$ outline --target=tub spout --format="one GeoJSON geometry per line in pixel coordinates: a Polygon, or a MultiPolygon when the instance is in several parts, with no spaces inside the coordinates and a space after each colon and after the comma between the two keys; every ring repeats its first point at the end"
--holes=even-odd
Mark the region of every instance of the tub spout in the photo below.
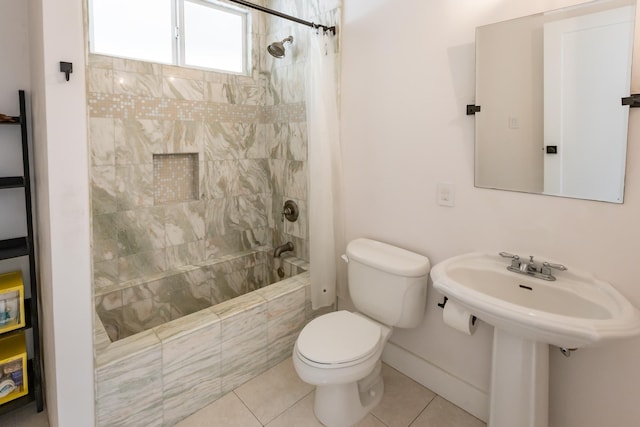
{"type": "Polygon", "coordinates": [[[273,256],[275,257],[273,258],[279,258],[283,252],[290,251],[294,251],[294,246],[292,242],[288,242],[284,244],[275,248],[273,256]]]}

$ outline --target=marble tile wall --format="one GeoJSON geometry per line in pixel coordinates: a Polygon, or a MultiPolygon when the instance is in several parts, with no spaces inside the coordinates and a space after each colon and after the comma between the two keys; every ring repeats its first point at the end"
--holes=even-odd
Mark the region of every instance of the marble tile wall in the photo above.
{"type": "MultiPolygon", "coordinates": [[[[264,63],[260,66],[266,70],[265,116],[270,124],[267,128],[267,149],[270,165],[273,199],[271,217],[275,220],[272,224],[273,234],[273,244],[277,246],[291,240],[296,248],[296,256],[309,260],[308,248],[307,165],[307,135],[304,82],[305,71],[309,41],[313,30],[304,26],[274,17],[266,16],[266,44],[284,39],[290,35],[294,37],[294,43],[286,45],[286,56],[281,59],[275,59],[268,55],[264,56],[264,63]],[[301,214],[298,221],[294,223],[278,221],[284,202],[289,199],[293,200],[298,204],[301,214]]],[[[340,22],[341,0],[271,0],[266,3],[272,9],[313,22],[319,22],[329,26],[340,22]]],[[[335,37],[336,48],[339,49],[339,37],[335,37]]]]}
{"type": "MultiPolygon", "coordinates": [[[[96,318],[95,336],[96,346],[97,426],[170,426],[207,405],[290,356],[296,336],[306,322],[320,313],[306,310],[310,306],[309,291],[309,274],[302,273],[269,286],[265,287],[121,340],[111,343],[100,318],[96,318]]],[[[298,260],[288,267],[292,271],[308,268],[308,263],[298,260]]]]}
{"type": "Polygon", "coordinates": [[[94,288],[99,291],[103,288],[135,280],[266,244],[272,244],[268,217],[271,210],[271,189],[269,164],[265,147],[266,123],[262,120],[264,99],[264,78],[230,75],[95,55],[90,55],[88,92],[91,159],[91,189],[93,225],[94,288]],[[198,163],[191,169],[197,173],[197,194],[189,196],[195,200],[168,202],[157,194],[158,186],[154,179],[154,154],[188,155],[198,163]]]}
{"type": "MultiPolygon", "coordinates": [[[[133,286],[123,289],[107,290],[103,293],[97,294],[95,298],[96,313],[100,318],[111,341],[117,341],[251,292],[282,280],[276,273],[277,268],[282,266],[285,279],[303,273],[307,267],[306,262],[293,257],[287,257],[277,261],[271,256],[271,251],[254,251],[226,257],[212,262],[205,262],[185,270],[161,274],[146,282],[141,280],[132,282],[133,286]]],[[[299,300],[299,308],[304,308],[303,300],[299,300]]]]}
{"type": "Polygon", "coordinates": [[[221,324],[220,320],[206,311],[202,311],[174,323],[161,326],[154,330],[161,342],[163,387],[162,392],[163,424],[167,426],[173,425],[187,415],[195,412],[222,396],[221,378],[220,373],[221,347],[215,344],[220,342],[221,332],[221,324]]]}
{"type": "MultiPolygon", "coordinates": [[[[161,83],[154,74],[135,73],[122,77],[117,78],[136,81],[126,86],[137,87],[146,95],[89,92],[93,231],[94,284],[96,288],[121,283],[265,244],[273,246],[294,238],[299,255],[306,257],[306,128],[303,117],[304,105],[296,104],[286,113],[270,111],[267,115],[256,104],[263,94],[252,85],[239,84],[237,76],[228,76],[234,83],[227,87],[246,88],[241,105],[152,97],[161,92],[148,89],[161,83]],[[198,193],[194,200],[168,202],[158,195],[153,173],[153,154],[189,153],[198,158],[198,193]],[[291,198],[301,206],[301,220],[293,224],[280,222],[280,213],[285,200],[291,198]],[[298,120],[289,124],[264,122],[280,117],[298,120]],[[282,148],[289,145],[290,140],[296,149],[282,148]]],[[[113,69],[124,60],[91,56],[90,66],[104,67],[111,61],[113,69]]],[[[113,84],[92,84],[98,91],[125,86],[114,80],[113,84]]],[[[193,87],[183,84],[184,96],[193,98],[193,87]]],[[[150,72],[162,75],[167,66],[149,67],[150,72]]],[[[172,93],[178,90],[179,80],[172,82],[172,93]]]]}
{"type": "MultiPolygon", "coordinates": [[[[102,352],[96,359],[95,373],[96,395],[96,422],[98,426],[162,426],[163,420],[162,399],[163,395],[162,376],[162,349],[160,340],[153,331],[148,331],[136,336],[135,342],[128,346],[120,345],[104,348],[102,352]]],[[[98,331],[97,336],[105,334],[98,331]]],[[[97,322],[96,327],[102,326],[97,322]]]]}

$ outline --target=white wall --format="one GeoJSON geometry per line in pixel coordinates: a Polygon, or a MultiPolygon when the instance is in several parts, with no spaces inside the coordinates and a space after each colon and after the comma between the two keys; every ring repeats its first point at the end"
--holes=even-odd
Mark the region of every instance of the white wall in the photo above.
{"type": "MultiPolygon", "coordinates": [[[[574,0],[552,0],[532,2],[526,0],[440,1],[344,0],[342,34],[342,139],[345,169],[347,240],[361,235],[376,238],[425,254],[435,263],[457,254],[475,250],[503,251],[538,255],[587,270],[608,281],[640,308],[640,293],[635,266],[640,249],[640,147],[632,141],[640,141],[640,111],[631,111],[625,203],[621,205],[473,188],[473,118],[465,116],[465,105],[474,100],[474,31],[477,26],[578,3],[574,0]],[[438,181],[452,182],[456,189],[456,207],[439,207],[434,200],[438,181]]],[[[551,351],[550,427],[637,426],[640,419],[638,400],[640,338],[575,352],[571,358],[563,358],[558,351],[551,351]]],[[[425,322],[416,330],[396,331],[391,341],[428,362],[486,392],[489,384],[492,329],[484,323],[473,337],[464,336],[443,325],[436,303],[442,298],[430,288],[425,322]]]]}
{"type": "Polygon", "coordinates": [[[85,83],[85,65],[82,2],[75,0],[32,0],[29,2],[32,102],[36,171],[37,223],[39,234],[39,262],[41,295],[44,365],[45,369],[47,410],[51,427],[94,426],[94,408],[91,283],[90,274],[88,172],[85,83]],[[67,83],[59,69],[59,61],[73,62],[74,71],[67,83]]]}
{"type": "MultiPolygon", "coordinates": [[[[28,51],[29,40],[28,27],[27,4],[23,2],[16,2],[9,0],[0,0],[0,40],[11,41],[0,43],[0,113],[19,116],[18,90],[23,89],[28,91],[30,86],[29,77],[30,65],[28,51]]],[[[14,238],[26,235],[27,230],[24,207],[24,199],[22,189],[0,191],[0,239],[14,238]]],[[[22,176],[22,161],[20,128],[16,126],[1,126],[0,131],[0,176],[22,176]]],[[[23,263],[28,274],[28,263],[20,262],[16,260],[5,260],[0,263],[0,273],[20,268],[23,263]]]]}
{"type": "Polygon", "coordinates": [[[30,85],[29,76],[30,64],[29,59],[28,2],[16,2],[12,0],[0,0],[0,39],[5,41],[0,46],[0,57],[2,65],[0,69],[0,112],[5,113],[11,111],[17,115],[17,89],[29,89],[30,85]]]}

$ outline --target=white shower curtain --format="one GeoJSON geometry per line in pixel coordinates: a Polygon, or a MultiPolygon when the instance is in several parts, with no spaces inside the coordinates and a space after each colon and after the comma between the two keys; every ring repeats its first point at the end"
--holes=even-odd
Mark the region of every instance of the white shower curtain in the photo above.
{"type": "Polygon", "coordinates": [[[338,260],[344,249],[342,179],[342,165],[339,132],[338,96],[336,78],[336,55],[334,47],[335,36],[321,32],[311,35],[306,74],[306,110],[308,133],[308,159],[309,193],[308,197],[311,297],[313,309],[332,305],[336,300],[336,286],[339,270],[338,260]]]}

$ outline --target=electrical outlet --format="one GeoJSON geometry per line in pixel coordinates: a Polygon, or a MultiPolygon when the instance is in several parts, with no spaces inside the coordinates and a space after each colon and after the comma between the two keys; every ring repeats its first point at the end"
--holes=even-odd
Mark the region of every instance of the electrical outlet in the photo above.
{"type": "Polygon", "coordinates": [[[439,182],[437,185],[437,201],[438,205],[452,207],[455,205],[455,188],[453,184],[444,182],[439,182]]]}
{"type": "Polygon", "coordinates": [[[508,123],[509,130],[510,129],[519,129],[519,118],[516,116],[509,116],[508,123]]]}

